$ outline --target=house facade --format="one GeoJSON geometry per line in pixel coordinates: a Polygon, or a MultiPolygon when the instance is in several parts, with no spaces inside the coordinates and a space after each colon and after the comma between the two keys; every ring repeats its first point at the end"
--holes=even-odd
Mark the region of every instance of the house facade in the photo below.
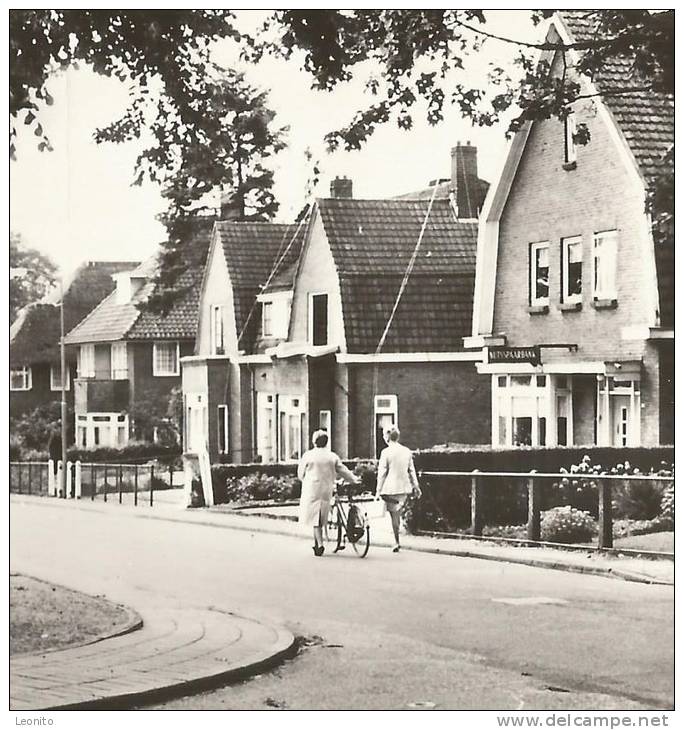
{"type": "MultiPolygon", "coordinates": [[[[181,386],[180,358],[193,352],[195,338],[199,295],[196,271],[189,271],[180,283],[182,294],[165,315],[140,310],[139,305],[153,292],[152,278],[155,272],[155,261],[149,261],[130,271],[120,272],[115,276],[116,288],[91,313],[68,333],[66,343],[77,350],[77,371],[74,383],[75,437],[77,446],[88,448],[99,446],[123,447],[131,439],[150,440],[157,437],[166,417],[173,391],[181,386]]],[[[200,239],[196,244],[207,246],[200,239]]]]}
{"type": "Polygon", "coordinates": [[[345,458],[376,456],[384,445],[383,431],[392,424],[400,426],[405,444],[415,449],[445,442],[472,444],[488,442],[490,434],[490,384],[478,376],[475,366],[482,353],[464,350],[462,340],[471,325],[478,220],[458,217],[454,197],[437,181],[441,194],[431,201],[433,188],[395,200],[356,200],[351,197],[351,180],[337,178],[331,185],[332,198],[318,199],[300,225],[277,228],[271,224],[216,224],[203,284],[196,356],[183,359],[183,392],[186,403],[186,446],[190,451],[206,442],[212,460],[280,462],[296,461],[309,446],[311,432],[322,427],[330,433],[332,449],[345,458]],[[255,277],[255,252],[269,249],[272,257],[263,256],[261,277],[255,277]],[[262,243],[247,247],[238,232],[250,230],[251,239],[262,243]],[[250,287],[238,287],[245,270],[251,271],[250,287]],[[421,240],[407,282],[403,282],[420,236],[421,240]],[[218,354],[216,332],[223,331],[223,354],[218,354]],[[228,313],[218,326],[218,310],[228,313]],[[238,252],[251,251],[250,260],[238,252]]]}
{"type": "MultiPolygon", "coordinates": [[[[10,417],[17,417],[31,412],[40,406],[61,402],[60,317],[60,294],[54,293],[42,301],[31,304],[24,308],[10,328],[10,417]]],[[[89,261],[80,266],[63,288],[64,322],[66,333],[86,316],[101,300],[112,292],[115,285],[111,275],[136,267],[140,262],[117,262],[89,261]]],[[[76,350],[70,346],[66,351],[67,376],[66,381],[67,402],[69,408],[73,408],[73,384],[76,374],[76,350]]]]}
{"type": "MultiPolygon", "coordinates": [[[[674,423],[674,295],[673,242],[655,244],[645,206],[647,187],[673,140],[673,100],[653,94],[623,93],[617,98],[600,97],[601,88],[631,88],[628,58],[609,64],[593,82],[581,78],[587,98],[576,102],[564,124],[554,120],[530,123],[514,137],[501,176],[489,192],[480,220],[472,337],[466,338],[466,346],[482,348],[483,362],[478,368],[492,385],[492,444],[496,446],[610,445],[629,446],[672,443],[674,423]],[[576,145],[573,134],[579,124],[586,124],[592,138],[585,146],[576,145]]],[[[564,12],[555,18],[548,37],[570,43],[588,38],[593,30],[580,13],[564,12]]],[[[553,73],[558,71],[559,59],[549,59],[553,73]]]]}

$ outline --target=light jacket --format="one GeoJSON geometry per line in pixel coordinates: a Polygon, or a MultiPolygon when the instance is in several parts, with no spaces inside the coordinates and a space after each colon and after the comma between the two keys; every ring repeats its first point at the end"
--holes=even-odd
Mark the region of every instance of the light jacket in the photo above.
{"type": "Polygon", "coordinates": [[[298,477],[302,483],[299,513],[299,522],[308,525],[317,525],[325,523],[330,507],[335,481],[338,476],[344,478],[347,482],[354,483],[358,480],[344,465],[338,455],[326,448],[314,447],[303,455],[298,466],[298,477]]]}
{"type": "Polygon", "coordinates": [[[387,495],[412,493],[414,489],[419,489],[418,481],[413,461],[412,452],[406,447],[396,442],[392,442],[381,452],[378,465],[377,488],[377,493],[387,495]]]}

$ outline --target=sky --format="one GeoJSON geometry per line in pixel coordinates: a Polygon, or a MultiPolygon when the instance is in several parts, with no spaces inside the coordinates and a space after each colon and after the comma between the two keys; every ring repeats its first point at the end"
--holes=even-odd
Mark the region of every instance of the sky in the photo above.
{"type": "MultiPolygon", "coordinates": [[[[28,127],[20,130],[17,142],[17,160],[10,163],[10,229],[21,234],[24,243],[50,256],[66,276],[86,260],[141,260],[153,254],[164,237],[164,228],[155,218],[165,207],[156,184],[131,185],[136,157],[144,146],[144,139],[124,144],[94,143],[93,131],[113,120],[125,109],[128,97],[127,85],[80,67],[51,79],[48,88],[56,102],[41,113],[41,121],[53,145],[54,152],[38,152],[36,139],[28,127]]],[[[459,141],[477,145],[480,176],[492,182],[503,162],[507,144],[504,127],[474,128],[453,109],[447,109],[444,122],[432,128],[419,113],[414,115],[415,128],[408,132],[398,129],[393,121],[379,128],[360,151],[326,153],[324,134],[352,119],[352,113],[366,102],[363,79],[357,78],[330,93],[311,91],[311,79],[296,60],[287,61],[268,58],[244,69],[251,84],[269,91],[269,102],[280,125],[289,126],[288,147],[275,158],[275,194],[280,203],[279,220],[289,223],[301,208],[311,167],[304,154],[308,147],[320,161],[320,181],[314,192],[318,197],[328,196],[330,180],[340,174],[352,178],[355,198],[388,197],[424,187],[434,178],[450,176],[450,149],[459,141]]],[[[542,31],[532,28],[527,11],[490,11],[488,30],[524,40],[536,40],[542,31]]],[[[505,65],[517,47],[490,40],[469,69],[475,79],[485,74],[490,61],[505,65]]],[[[213,59],[224,65],[235,65],[237,49],[227,41],[216,46],[213,59]]],[[[258,12],[238,11],[238,21],[245,28],[253,27],[261,18],[258,12]]]]}

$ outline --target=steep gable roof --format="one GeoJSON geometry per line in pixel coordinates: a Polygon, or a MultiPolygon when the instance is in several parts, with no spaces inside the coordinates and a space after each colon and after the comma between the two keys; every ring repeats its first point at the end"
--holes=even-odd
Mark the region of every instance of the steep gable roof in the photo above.
{"type": "MultiPolygon", "coordinates": [[[[645,83],[632,71],[632,59],[627,56],[612,57],[598,69],[593,80],[624,138],[646,185],[650,185],[671,164],[666,158],[674,143],[674,97],[666,93],[643,89],[645,83]],[[621,93],[610,93],[619,88],[621,93]]],[[[657,243],[655,247],[656,269],[660,307],[659,312],[661,325],[671,328],[674,324],[674,241],[657,243]]],[[[590,41],[596,34],[597,17],[589,10],[562,10],[556,15],[568,32],[571,38],[578,42],[590,41]]]]}
{"type": "MultiPolygon", "coordinates": [[[[374,352],[389,318],[405,272],[414,251],[430,203],[426,200],[385,200],[321,199],[317,204],[339,277],[348,352],[364,353],[374,352]]],[[[383,348],[383,352],[439,352],[462,350],[462,337],[469,333],[472,311],[472,296],[474,284],[477,224],[458,220],[448,199],[440,199],[433,202],[418,255],[383,348]]]]}
{"type": "MultiPolygon", "coordinates": [[[[42,302],[35,303],[25,308],[10,329],[10,359],[12,364],[27,364],[43,362],[59,362],[60,313],[58,289],[42,302]]],[[[138,267],[139,262],[123,261],[89,261],[78,267],[64,288],[64,309],[65,331],[68,332],[113,291],[115,286],[112,275],[138,267]]]]}
{"type": "MultiPolygon", "coordinates": [[[[674,99],[671,95],[650,90],[643,91],[644,83],[633,72],[631,59],[625,55],[609,58],[597,71],[593,80],[617,123],[635,159],[641,173],[647,183],[651,182],[662,168],[665,156],[674,143],[674,99]],[[621,90],[619,94],[610,92],[617,89],[621,90]]],[[[564,10],[558,12],[557,17],[576,42],[591,41],[596,34],[597,19],[591,10],[564,10]]]]}
{"type": "Polygon", "coordinates": [[[251,222],[218,221],[215,225],[215,233],[222,248],[232,284],[237,334],[242,334],[239,344],[240,349],[249,350],[255,340],[259,317],[254,316],[256,298],[270,279],[270,283],[287,278],[299,256],[305,231],[304,225],[251,222]]]}

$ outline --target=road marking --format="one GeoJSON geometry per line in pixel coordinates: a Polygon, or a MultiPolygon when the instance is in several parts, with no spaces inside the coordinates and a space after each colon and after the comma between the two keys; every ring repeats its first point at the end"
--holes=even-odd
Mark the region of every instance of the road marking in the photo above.
{"type": "Polygon", "coordinates": [[[561,605],[566,604],[569,602],[563,599],[540,596],[539,596],[517,598],[513,597],[507,598],[492,598],[491,601],[512,605],[561,605]]]}

